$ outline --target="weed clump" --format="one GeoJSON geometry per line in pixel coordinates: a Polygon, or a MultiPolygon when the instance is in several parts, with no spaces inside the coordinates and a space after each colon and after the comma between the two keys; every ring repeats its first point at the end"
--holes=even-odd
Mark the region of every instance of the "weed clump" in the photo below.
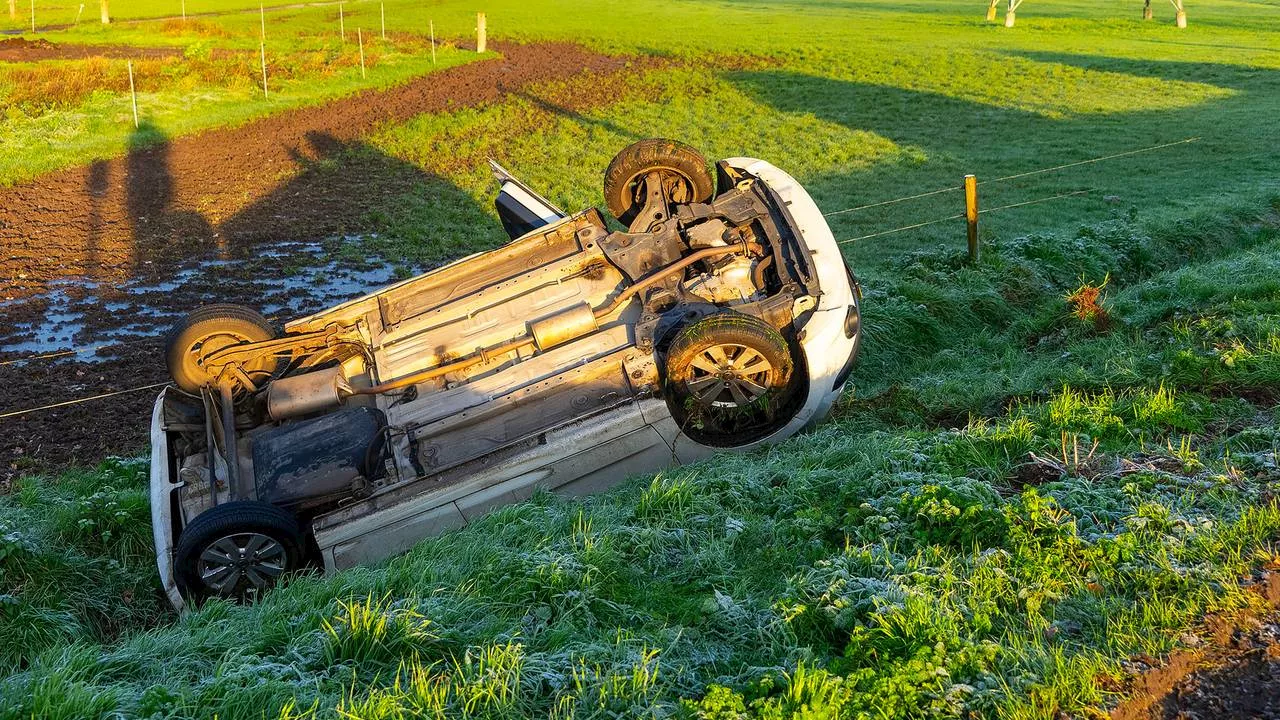
{"type": "Polygon", "coordinates": [[[431,628],[431,621],[411,608],[392,602],[390,595],[386,595],[376,601],[370,593],[365,599],[340,600],[337,614],[323,622],[324,636],[323,656],[326,663],[348,662],[361,663],[385,663],[404,656],[415,655],[427,649],[437,638],[431,628]]]}
{"type": "Polygon", "coordinates": [[[1082,323],[1091,325],[1096,330],[1104,332],[1110,328],[1112,320],[1110,314],[1102,305],[1103,292],[1110,279],[1109,275],[1098,285],[1084,283],[1067,295],[1065,299],[1069,306],[1072,315],[1082,323]]]}

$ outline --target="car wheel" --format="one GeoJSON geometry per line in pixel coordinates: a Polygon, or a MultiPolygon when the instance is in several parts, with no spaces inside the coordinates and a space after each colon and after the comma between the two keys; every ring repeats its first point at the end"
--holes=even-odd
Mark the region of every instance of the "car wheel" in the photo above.
{"type": "Polygon", "coordinates": [[[677,141],[662,139],[645,139],[626,147],[613,158],[604,175],[604,194],[608,210],[624,225],[630,226],[645,203],[645,179],[652,170],[660,173],[667,198],[674,203],[704,202],[712,196],[714,184],[705,159],[696,149],[677,141]]]}
{"type": "Polygon", "coordinates": [[[259,595],[274,586],[284,574],[300,568],[304,557],[304,542],[298,520],[285,510],[261,501],[235,501],[216,506],[197,516],[181,533],[175,552],[176,579],[185,596],[195,601],[213,597],[243,600],[259,595]]]}
{"type": "MultiPolygon", "coordinates": [[[[200,358],[211,352],[235,345],[269,340],[277,336],[276,330],[269,320],[253,309],[233,304],[210,304],[197,309],[178,322],[170,332],[166,342],[166,362],[171,377],[181,390],[191,393],[198,392],[201,388],[214,383],[221,369],[202,365],[200,358]]],[[[269,379],[276,373],[281,364],[280,358],[264,356],[240,366],[254,381],[269,379]]]]}
{"type": "Polygon", "coordinates": [[[691,438],[706,444],[725,446],[748,444],[770,433],[785,423],[795,394],[797,375],[790,344],[777,330],[756,317],[735,313],[722,313],[704,318],[687,326],[679,332],[669,346],[665,361],[666,392],[669,408],[691,438]]]}

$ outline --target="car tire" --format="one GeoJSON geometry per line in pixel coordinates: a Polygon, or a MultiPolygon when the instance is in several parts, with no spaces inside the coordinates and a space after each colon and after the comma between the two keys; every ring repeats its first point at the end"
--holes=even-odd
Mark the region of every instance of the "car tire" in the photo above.
{"type": "MultiPolygon", "coordinates": [[[[250,308],[233,304],[211,304],[200,307],[175,324],[166,340],[165,357],[170,376],[178,387],[185,392],[194,393],[216,381],[218,375],[210,369],[203,367],[197,360],[197,354],[213,346],[219,348],[245,343],[259,342],[272,339],[278,335],[276,328],[260,313],[250,308]]],[[[254,379],[274,377],[282,363],[277,357],[265,356],[241,366],[254,379]]]]}
{"type": "Polygon", "coordinates": [[[704,444],[722,447],[748,444],[773,432],[789,419],[800,373],[796,371],[791,343],[778,331],[757,317],[724,311],[689,324],[679,331],[667,349],[665,361],[665,392],[669,409],[691,438],[704,444]]]}
{"type": "Polygon", "coordinates": [[[606,204],[611,214],[625,225],[630,226],[645,203],[643,196],[638,198],[637,193],[648,173],[655,170],[661,171],[670,201],[677,203],[705,202],[710,199],[714,191],[714,183],[705,159],[696,149],[678,141],[655,138],[638,141],[625,148],[614,157],[604,174],[604,193],[606,204]]]}
{"type": "Polygon", "coordinates": [[[287,573],[302,568],[305,557],[305,543],[299,522],[291,513],[270,504],[258,501],[233,501],[216,506],[198,515],[180,534],[175,551],[175,573],[178,586],[189,600],[197,602],[214,597],[243,601],[270,589],[287,573]]]}

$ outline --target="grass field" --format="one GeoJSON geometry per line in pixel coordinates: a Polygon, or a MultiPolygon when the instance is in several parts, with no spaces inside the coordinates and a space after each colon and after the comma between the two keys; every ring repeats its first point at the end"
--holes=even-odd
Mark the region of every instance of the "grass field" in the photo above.
{"type": "MultiPolygon", "coordinates": [[[[1280,111],[1280,11],[1264,4],[1219,3],[1192,10],[1192,29],[1180,33],[1168,20],[1144,23],[1104,2],[1027,5],[1013,30],[989,24],[962,3],[822,4],[683,3],[621,8],[605,3],[494,3],[487,7],[491,37],[523,40],[568,39],[615,53],[657,53],[675,58],[681,72],[656,72],[630,87],[615,88],[618,101],[586,113],[565,113],[535,97],[515,97],[480,117],[432,118],[382,132],[378,147],[461,185],[477,206],[462,223],[492,226],[483,171],[459,163],[454,151],[426,153],[425,148],[460,142],[469,161],[488,151],[551,187],[551,199],[569,206],[599,202],[597,173],[617,147],[636,137],[661,132],[684,138],[712,154],[750,152],[786,158],[826,208],[843,208],[957,184],[964,173],[993,178],[1194,137],[1199,142],[1121,162],[991,184],[983,190],[984,206],[993,207],[1079,190],[1091,191],[1076,198],[990,216],[992,237],[1024,227],[1031,218],[1043,227],[1105,219],[1121,212],[1176,215],[1206,206],[1222,206],[1276,186],[1274,118],[1280,111]],[[513,124],[533,130],[510,139],[492,129],[513,124]]],[[[129,105],[124,94],[98,92],[84,105],[2,123],[0,182],[19,180],[46,169],[122,152],[128,143],[129,105]]],[[[350,91],[364,84],[350,65],[353,48],[346,44],[344,69],[302,74],[295,89],[285,85],[267,102],[253,96],[256,57],[244,56],[235,89],[201,84],[145,99],[143,112],[169,137],[350,91]]],[[[227,37],[165,36],[153,24],[94,26],[42,34],[55,42],[111,43],[256,49],[259,19],[251,13],[200,20],[225,30],[227,37]]],[[[280,11],[268,21],[268,52],[333,52],[338,46],[336,8],[325,6],[280,11]]],[[[848,238],[957,213],[957,196],[944,194],[908,205],[891,205],[833,219],[837,233],[848,238]]],[[[391,1],[385,5],[390,31],[421,33],[431,20],[442,38],[473,39],[474,10],[451,2],[425,7],[391,1]]],[[[882,237],[853,248],[858,262],[950,235],[944,230],[882,237]]],[[[423,69],[421,52],[390,56],[377,81],[392,82],[423,69]]],[[[378,4],[356,1],[346,6],[347,25],[378,22],[378,4]]],[[[134,18],[168,12],[166,5],[117,4],[116,13],[134,18]]],[[[410,227],[429,218],[411,213],[410,227]]],[[[397,233],[419,246],[410,230],[397,233]]]]}
{"type": "Polygon", "coordinates": [[[52,484],[33,477],[0,506],[6,596],[0,646],[15,672],[4,684],[2,717],[270,717],[569,716],[828,717],[948,717],[971,711],[1008,717],[1048,717],[1097,709],[1112,700],[1124,657],[1168,652],[1208,613],[1258,607],[1259,599],[1236,580],[1276,556],[1280,511],[1273,493],[1280,422],[1272,399],[1280,374],[1279,199],[1251,214],[1204,216],[1162,228],[1113,223],[1069,235],[1039,235],[998,243],[981,269],[963,267],[952,252],[927,253],[868,274],[868,348],[856,391],[822,430],[749,457],[727,455],[577,503],[540,496],[376,568],[296,581],[251,608],[214,603],[176,623],[165,617],[151,579],[143,463],[116,461],[52,484]],[[1082,271],[1112,278],[1103,307],[1111,320],[1078,319],[1064,301],[1082,271]],[[967,412],[973,416],[953,429],[943,420],[967,412]]]}
{"type": "MultiPolygon", "coordinates": [[[[1012,30],[982,22],[983,3],[759,3],[690,1],[620,8],[604,2],[488,3],[491,38],[575,40],[612,53],[663,55],[669,61],[602,88],[571,80],[483,105],[380,127],[363,147],[431,173],[434,196],[396,196],[370,217],[368,247],[399,260],[428,263],[499,242],[483,158],[494,155],[562,206],[600,205],[599,173],[616,149],[649,134],[682,138],[714,157],[755,154],[792,171],[829,211],[955,186],[966,171],[993,179],[1197,137],[1166,149],[982,185],[986,208],[1088,190],[1084,194],[983,216],[984,261],[963,263],[963,230],[948,222],[846,245],[866,290],[864,355],[833,420],[814,433],[747,457],[726,455],[573,503],[542,495],[374,568],[298,580],[249,608],[213,603],[179,621],[155,591],[143,462],[124,458],[55,478],[27,477],[0,509],[0,717],[365,718],[442,717],[1097,717],[1121,697],[1126,657],[1169,653],[1208,615],[1266,609],[1238,580],[1277,558],[1280,353],[1280,8],[1260,3],[1190,4],[1191,28],[1178,32],[1162,7],[1154,24],[1106,2],[1025,4],[1012,30]],[[571,99],[589,91],[609,100],[574,110],[571,99]]],[[[119,137],[81,133],[73,122],[123,122],[121,95],[112,91],[0,124],[4,156],[41,121],[70,134],[40,151],[47,169],[120,152],[119,137]]],[[[208,102],[214,125],[353,90],[358,76],[325,77],[322,63],[262,106],[221,87],[208,102]]],[[[959,213],[957,192],[833,216],[837,237],[853,238],[959,213]]],[[[388,29],[466,39],[476,6],[387,4],[388,29]]],[[[284,53],[332,44],[334,8],[313,6],[271,16],[284,53]]],[[[189,46],[206,40],[155,35],[150,24],[81,27],[44,33],[53,42],[189,46]]],[[[211,47],[255,48],[258,17],[251,13],[200,19],[226,31],[211,47]]],[[[427,69],[412,38],[401,58],[377,82],[391,83],[427,69]]],[[[172,3],[114,3],[118,19],[172,14],[172,3]]],[[[170,136],[206,127],[174,110],[152,119],[170,136]]],[[[176,83],[155,107],[175,107],[208,87],[176,83]]],[[[8,182],[31,177],[31,159],[0,166],[8,182]]],[[[243,8],[245,4],[190,2],[188,13],[243,8]]],[[[376,18],[376,3],[349,3],[346,11],[376,18]]]]}

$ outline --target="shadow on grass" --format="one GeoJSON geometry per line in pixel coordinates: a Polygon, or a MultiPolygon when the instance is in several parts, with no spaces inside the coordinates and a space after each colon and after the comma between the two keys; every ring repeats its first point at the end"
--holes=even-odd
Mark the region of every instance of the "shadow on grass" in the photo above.
{"type": "Polygon", "coordinates": [[[192,207],[178,198],[178,186],[186,184],[185,197],[193,195],[192,183],[200,179],[185,177],[170,163],[170,141],[161,128],[145,121],[134,135],[124,160],[92,165],[83,191],[90,211],[82,258],[69,258],[93,268],[101,257],[128,257],[129,276],[164,274],[169,263],[214,252],[222,257],[246,257],[261,245],[355,235],[367,238],[362,250],[394,263],[425,264],[506,241],[500,225],[474,199],[447,180],[384,153],[363,141],[345,141],[324,133],[310,132],[302,145],[290,149],[292,168],[254,168],[252,157],[219,173],[273,172],[285,175],[276,185],[240,207],[192,207]],[[112,174],[123,174],[123,198],[110,192],[112,174]]]}
{"type": "MultiPolygon", "coordinates": [[[[1280,72],[1233,65],[1163,61],[1131,61],[1107,57],[1034,52],[1010,54],[1036,61],[1152,78],[1208,83],[1232,89],[1233,94],[1178,108],[1071,114],[1057,117],[924,91],[813,76],[791,71],[755,70],[724,73],[724,78],[759,101],[786,113],[809,114],[851,129],[876,133],[903,147],[918,150],[924,161],[878,164],[868,169],[806,178],[806,186],[820,206],[829,211],[879,202],[955,185],[970,172],[986,180],[1197,137],[1197,142],[980,187],[983,207],[989,208],[1084,189],[1089,195],[984,216],[984,237],[1068,227],[1154,208],[1194,209],[1204,203],[1254,194],[1277,183],[1274,170],[1280,154],[1275,138],[1275,118],[1280,115],[1280,72]]],[[[853,237],[951,215],[961,209],[959,193],[947,193],[915,201],[830,217],[837,238],[853,237]]],[[[963,243],[963,226],[939,225],[849,246],[851,258],[863,263],[938,242],[963,243]]]]}
{"type": "Polygon", "coordinates": [[[1119,58],[1110,56],[1038,51],[1003,50],[1003,54],[1049,64],[1070,66],[1092,71],[1107,72],[1172,81],[1203,83],[1245,92],[1274,92],[1280,84],[1276,71],[1248,65],[1230,63],[1119,58]]]}

